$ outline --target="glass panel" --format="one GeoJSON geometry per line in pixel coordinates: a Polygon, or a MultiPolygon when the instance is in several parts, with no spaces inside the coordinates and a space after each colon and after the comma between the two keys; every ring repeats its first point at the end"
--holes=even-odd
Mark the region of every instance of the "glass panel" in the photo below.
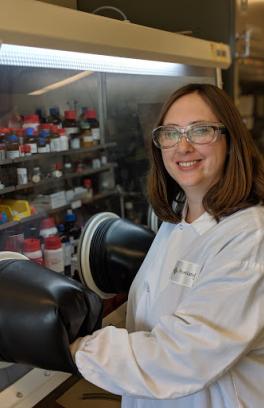
{"type": "MultiPolygon", "coordinates": [[[[146,175],[148,168],[147,152],[151,132],[162,104],[167,96],[175,89],[189,82],[202,82],[215,83],[215,73],[213,69],[198,68],[179,65],[175,76],[124,74],[49,68],[43,68],[0,65],[0,156],[0,212],[0,251],[11,250],[27,254],[25,242],[28,238],[39,239],[40,248],[38,256],[46,263],[44,238],[55,231],[63,243],[71,236],[70,260],[66,261],[64,252],[62,272],[79,280],[76,268],[76,251],[81,228],[91,215],[103,211],[112,211],[139,223],[147,223],[147,203],[145,195],[146,175]],[[77,218],[72,230],[68,230],[67,215],[68,210],[73,211],[77,218]],[[62,138],[65,134],[69,145],[62,144],[62,138]],[[46,131],[50,135],[45,139],[42,133],[46,131]],[[30,150],[21,147],[30,145],[30,150]],[[11,141],[10,136],[19,138],[11,141]],[[46,219],[53,220],[45,224],[46,219]],[[65,131],[58,131],[62,126],[65,131]],[[28,128],[34,129],[30,134],[28,128]],[[50,150],[42,150],[48,146],[50,150]],[[72,112],[69,116],[65,111],[72,112]]],[[[26,373],[31,368],[16,364],[0,369],[0,390],[4,389],[26,373]]]]}

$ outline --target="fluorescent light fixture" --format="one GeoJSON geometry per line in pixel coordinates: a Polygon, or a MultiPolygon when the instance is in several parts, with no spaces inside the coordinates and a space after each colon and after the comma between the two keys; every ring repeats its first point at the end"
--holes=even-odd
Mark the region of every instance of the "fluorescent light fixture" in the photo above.
{"type": "Polygon", "coordinates": [[[28,94],[28,95],[35,96],[41,95],[51,91],[65,86],[75,82],[88,76],[92,74],[94,72],[90,71],[85,71],[80,73],[60,81],[53,83],[38,90],[36,90],[28,94]]]}
{"type": "Polygon", "coordinates": [[[0,51],[0,65],[30,67],[50,68],[69,69],[85,71],[90,71],[133,74],[140,74],[174,76],[182,75],[184,71],[184,65],[181,64],[155,61],[109,56],[84,53],[66,51],[14,45],[6,44],[2,44],[0,51]]]}

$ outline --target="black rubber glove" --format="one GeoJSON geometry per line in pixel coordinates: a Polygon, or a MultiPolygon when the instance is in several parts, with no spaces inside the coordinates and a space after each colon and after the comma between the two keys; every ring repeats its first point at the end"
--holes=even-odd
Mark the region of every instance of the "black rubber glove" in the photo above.
{"type": "Polygon", "coordinates": [[[83,286],[79,282],[27,260],[12,260],[0,260],[0,360],[4,361],[20,363],[51,370],[77,373],[78,371],[70,353],[69,346],[76,338],[89,334],[101,327],[102,315],[102,304],[100,298],[93,292],[83,286]]]}

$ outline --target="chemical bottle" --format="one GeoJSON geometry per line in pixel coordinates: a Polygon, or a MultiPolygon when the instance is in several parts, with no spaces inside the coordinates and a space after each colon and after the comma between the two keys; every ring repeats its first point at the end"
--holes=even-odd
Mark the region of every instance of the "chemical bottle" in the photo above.
{"type": "Polygon", "coordinates": [[[41,108],[37,108],[35,111],[35,114],[38,116],[40,125],[46,123],[47,119],[46,117],[45,110],[41,108]]]}
{"type": "Polygon", "coordinates": [[[61,142],[60,137],[57,126],[53,126],[55,125],[51,126],[49,138],[50,140],[50,151],[53,152],[60,152],[61,150],[61,142]]]}
{"type": "Polygon", "coordinates": [[[71,276],[71,262],[73,251],[73,247],[72,243],[69,238],[66,234],[65,232],[65,228],[64,224],[58,224],[57,227],[60,239],[62,244],[64,259],[64,271],[65,275],[70,276],[71,276]]]}
{"type": "Polygon", "coordinates": [[[39,231],[37,227],[32,225],[27,228],[26,228],[24,232],[25,238],[32,238],[39,239],[39,231]]]}
{"type": "Polygon", "coordinates": [[[68,110],[64,112],[64,119],[62,123],[63,128],[65,129],[65,133],[66,135],[69,139],[70,141],[70,135],[79,132],[79,129],[78,124],[76,118],[76,112],[73,110],[68,110]]]}
{"type": "Polygon", "coordinates": [[[67,136],[64,128],[58,128],[58,133],[60,137],[60,145],[61,151],[68,151],[69,149],[69,140],[68,136],[67,136]]]}
{"type": "Polygon", "coordinates": [[[15,107],[9,115],[8,124],[9,129],[10,128],[16,128],[14,129],[20,128],[22,127],[23,121],[21,116],[16,110],[16,108],[15,107]]]}
{"type": "Polygon", "coordinates": [[[93,190],[92,179],[90,178],[85,178],[83,181],[83,186],[86,188],[87,192],[85,196],[88,199],[92,199],[93,195],[93,190]]]}
{"type": "Polygon", "coordinates": [[[30,260],[41,265],[45,264],[44,263],[43,257],[40,244],[40,240],[35,238],[25,238],[23,242],[23,254],[30,260]]]}
{"type": "Polygon", "coordinates": [[[47,137],[43,136],[43,132],[42,130],[39,134],[39,136],[37,144],[37,150],[39,154],[47,153],[46,142],[46,138],[47,137]]]}
{"type": "Polygon", "coordinates": [[[36,132],[33,127],[29,127],[25,129],[25,144],[30,146],[30,148],[31,154],[35,154],[38,152],[37,145],[38,141],[38,137],[36,132]]]}
{"type": "Polygon", "coordinates": [[[25,115],[23,121],[23,125],[21,126],[25,129],[29,128],[33,128],[36,131],[38,131],[39,125],[40,125],[39,116],[35,114],[31,115],[25,115]]]}
{"type": "Polygon", "coordinates": [[[96,109],[87,109],[84,113],[85,121],[86,119],[89,123],[91,128],[93,140],[94,145],[95,144],[100,144],[100,130],[99,123],[97,119],[96,109]]]}
{"type": "Polygon", "coordinates": [[[68,238],[71,239],[71,237],[74,241],[75,246],[77,245],[77,241],[79,238],[81,234],[81,228],[77,223],[77,217],[75,213],[70,209],[68,209],[64,219],[65,232],[68,238]]]}
{"type": "Polygon", "coordinates": [[[45,238],[44,243],[44,262],[46,267],[57,272],[62,273],[64,272],[64,256],[62,246],[62,244],[58,235],[55,235],[45,238]]]}
{"type": "Polygon", "coordinates": [[[3,210],[0,214],[0,224],[4,224],[4,223],[8,222],[8,218],[6,212],[4,211],[3,210]]]}
{"type": "Polygon", "coordinates": [[[31,179],[32,183],[35,183],[36,184],[40,182],[42,178],[41,170],[39,166],[35,166],[32,171],[31,175],[31,179]]]}
{"type": "Polygon", "coordinates": [[[27,184],[28,182],[28,171],[26,167],[18,167],[17,170],[17,184],[20,185],[27,184]]]}
{"type": "Polygon", "coordinates": [[[19,141],[17,136],[13,134],[9,135],[8,135],[6,139],[6,158],[9,159],[14,159],[20,157],[19,141]]]}
{"type": "Polygon", "coordinates": [[[4,129],[0,129],[0,163],[3,159],[4,161],[6,157],[6,136],[3,130],[4,129]]]}
{"type": "Polygon", "coordinates": [[[50,129],[51,125],[46,123],[41,125],[39,134],[39,138],[43,138],[41,139],[45,140],[45,152],[48,153],[51,151],[50,146],[50,129]]]}
{"type": "Polygon", "coordinates": [[[59,108],[57,107],[51,107],[49,110],[49,115],[47,119],[47,123],[50,123],[57,126],[59,128],[63,127],[62,126],[62,120],[60,114],[59,108]]]}
{"type": "Polygon", "coordinates": [[[39,235],[40,237],[42,250],[44,250],[44,242],[46,238],[50,236],[57,235],[58,233],[57,227],[56,227],[54,218],[52,217],[43,218],[40,224],[40,228],[39,235]]]}

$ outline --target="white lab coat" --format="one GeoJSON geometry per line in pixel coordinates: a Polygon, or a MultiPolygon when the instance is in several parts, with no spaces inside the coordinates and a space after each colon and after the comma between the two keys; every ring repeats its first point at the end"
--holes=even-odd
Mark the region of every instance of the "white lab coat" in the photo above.
{"type": "Polygon", "coordinates": [[[184,222],[177,225],[163,223],[132,285],[129,296],[127,315],[127,330],[110,326],[97,331],[93,335],[85,337],[80,341],[75,357],[77,365],[84,378],[104,389],[122,396],[122,408],[263,408],[264,402],[264,208],[257,206],[236,213],[224,219],[218,224],[206,213],[190,225],[184,222]]]}

